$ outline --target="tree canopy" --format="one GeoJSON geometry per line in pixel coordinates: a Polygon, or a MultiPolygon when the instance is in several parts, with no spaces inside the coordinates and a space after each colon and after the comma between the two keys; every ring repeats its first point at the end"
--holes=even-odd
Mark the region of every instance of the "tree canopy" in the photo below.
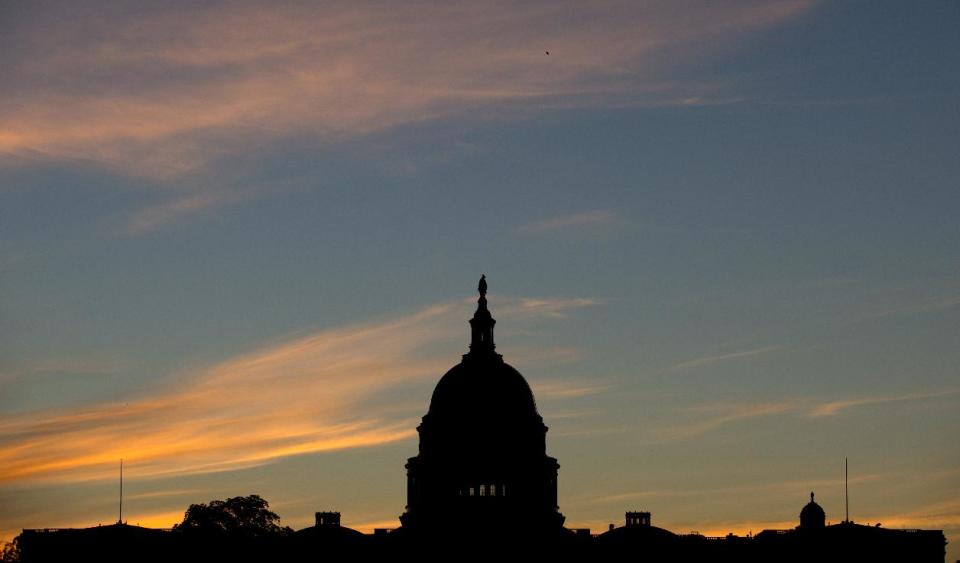
{"type": "Polygon", "coordinates": [[[257,536],[290,532],[291,528],[279,526],[280,517],[269,509],[269,503],[257,494],[246,496],[234,497],[223,500],[213,500],[206,504],[191,504],[185,513],[183,522],[174,526],[175,530],[190,530],[203,532],[257,536]]]}
{"type": "Polygon", "coordinates": [[[19,563],[21,559],[20,555],[19,536],[11,542],[4,543],[0,551],[0,562],[5,563],[19,563]]]}

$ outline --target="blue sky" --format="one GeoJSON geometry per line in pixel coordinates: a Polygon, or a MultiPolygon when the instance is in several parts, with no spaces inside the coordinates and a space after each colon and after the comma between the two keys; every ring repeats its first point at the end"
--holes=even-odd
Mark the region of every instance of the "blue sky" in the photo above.
{"type": "Polygon", "coordinates": [[[960,8],[955,2],[744,2],[388,4],[384,3],[154,5],[135,2],[80,8],[69,3],[6,3],[0,6],[0,62],[8,77],[0,97],[0,529],[8,540],[19,528],[87,525],[114,520],[116,459],[127,458],[128,520],[164,527],[178,520],[189,503],[257,492],[294,527],[310,524],[314,510],[340,509],[351,526],[389,525],[403,509],[403,461],[417,450],[413,430],[437,378],[465,352],[476,278],[487,273],[500,351],[529,378],[549,427],[548,449],[561,463],[560,505],[570,524],[602,528],[631,508],[653,510],[655,523],[677,531],[736,532],[791,526],[812,488],[832,521],[842,519],[842,458],[851,458],[853,519],[946,530],[953,544],[960,528],[960,399],[960,245],[957,136],[960,131],[960,8]]]}

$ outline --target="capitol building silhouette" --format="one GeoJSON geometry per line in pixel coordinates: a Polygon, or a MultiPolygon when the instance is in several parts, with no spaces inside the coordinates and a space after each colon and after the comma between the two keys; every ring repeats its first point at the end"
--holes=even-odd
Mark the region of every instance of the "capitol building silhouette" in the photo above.
{"type": "Polygon", "coordinates": [[[317,511],[315,525],[295,532],[255,538],[189,534],[118,524],[85,529],[25,530],[19,538],[23,563],[78,560],[93,561],[383,561],[395,560],[454,561],[502,558],[537,561],[738,562],[862,562],[944,563],[946,541],[942,531],[888,529],[845,521],[826,526],[826,513],[811,494],[794,529],[766,530],[754,535],[713,537],[675,533],[653,525],[650,512],[627,511],[622,525],[599,531],[564,528],[565,517],[560,511],[557,490],[559,462],[546,452],[547,427],[538,411],[533,392],[524,377],[495,351],[494,320],[487,302],[486,276],[480,278],[477,308],[469,322],[471,338],[468,352],[439,379],[419,427],[419,451],[406,462],[407,503],[397,529],[379,529],[368,535],[342,526],[339,512],[317,511]]]}

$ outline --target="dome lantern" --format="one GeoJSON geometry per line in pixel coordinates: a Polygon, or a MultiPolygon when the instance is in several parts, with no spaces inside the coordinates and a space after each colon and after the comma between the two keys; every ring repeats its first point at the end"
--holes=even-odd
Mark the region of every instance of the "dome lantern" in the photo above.
{"type": "Polygon", "coordinates": [[[825,527],[825,512],[814,500],[814,493],[810,492],[810,501],[802,510],[800,514],[800,530],[806,530],[821,529],[825,527]]]}
{"type": "Polygon", "coordinates": [[[478,287],[479,296],[477,309],[473,317],[469,322],[471,326],[471,335],[470,354],[477,354],[491,352],[495,351],[495,346],[493,336],[493,330],[496,322],[487,307],[486,292],[487,294],[487,283],[485,279],[485,275],[482,275],[479,282],[478,287]]]}

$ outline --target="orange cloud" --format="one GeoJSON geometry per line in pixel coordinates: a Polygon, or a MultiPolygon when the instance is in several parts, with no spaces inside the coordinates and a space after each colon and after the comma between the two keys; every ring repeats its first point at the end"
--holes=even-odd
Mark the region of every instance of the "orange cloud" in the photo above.
{"type": "Polygon", "coordinates": [[[835,416],[845,410],[856,407],[896,402],[900,402],[922,400],[945,397],[958,394],[960,390],[948,390],[944,391],[931,393],[917,393],[893,396],[876,396],[856,398],[829,402],[820,404],[816,406],[809,411],[808,416],[813,417],[818,417],[835,416]]]}
{"type": "MultiPolygon", "coordinates": [[[[634,104],[647,105],[708,103],[719,94],[701,83],[677,83],[663,78],[663,67],[708,48],[712,54],[807,10],[813,1],[751,1],[681,7],[674,3],[580,2],[559,0],[547,3],[488,2],[423,4],[346,2],[300,5],[233,3],[196,5],[175,11],[77,12],[66,18],[55,8],[14,29],[20,50],[8,56],[0,115],[0,153],[40,158],[91,160],[127,173],[158,179],[163,186],[226,155],[247,155],[266,142],[292,134],[308,134],[325,143],[411,123],[495,108],[513,110],[634,104]]],[[[130,230],[153,228],[178,215],[233,201],[219,192],[216,196],[182,195],[135,221],[130,230]]]]}
{"type": "Polygon", "coordinates": [[[256,465],[276,458],[303,453],[374,445],[412,437],[413,421],[385,420],[355,412],[358,403],[378,389],[441,372],[445,363],[427,360],[410,361],[409,351],[441,335],[440,327],[450,306],[441,306],[392,322],[322,332],[265,348],[184,377],[187,383],[152,397],[67,411],[14,416],[0,422],[1,483],[32,479],[75,480],[111,475],[117,458],[128,458],[130,470],[140,476],[193,473],[256,465]]]}
{"type": "MultiPolygon", "coordinates": [[[[0,419],[0,484],[31,482],[70,482],[114,477],[118,458],[124,458],[130,474],[139,478],[201,473],[256,466],[284,457],[316,452],[374,446],[414,437],[416,421],[425,405],[409,405],[401,410],[385,404],[373,409],[367,403],[377,395],[394,387],[438,378],[457,358],[424,356],[420,352],[426,345],[465,334],[463,303],[447,303],[394,319],[317,332],[270,345],[195,372],[179,374],[160,392],[139,398],[87,406],[15,414],[0,419]]],[[[543,313],[542,309],[526,310],[520,301],[505,300],[501,308],[505,316],[535,318],[543,313]]],[[[583,305],[578,300],[557,300],[544,310],[555,312],[583,305]]]]}

